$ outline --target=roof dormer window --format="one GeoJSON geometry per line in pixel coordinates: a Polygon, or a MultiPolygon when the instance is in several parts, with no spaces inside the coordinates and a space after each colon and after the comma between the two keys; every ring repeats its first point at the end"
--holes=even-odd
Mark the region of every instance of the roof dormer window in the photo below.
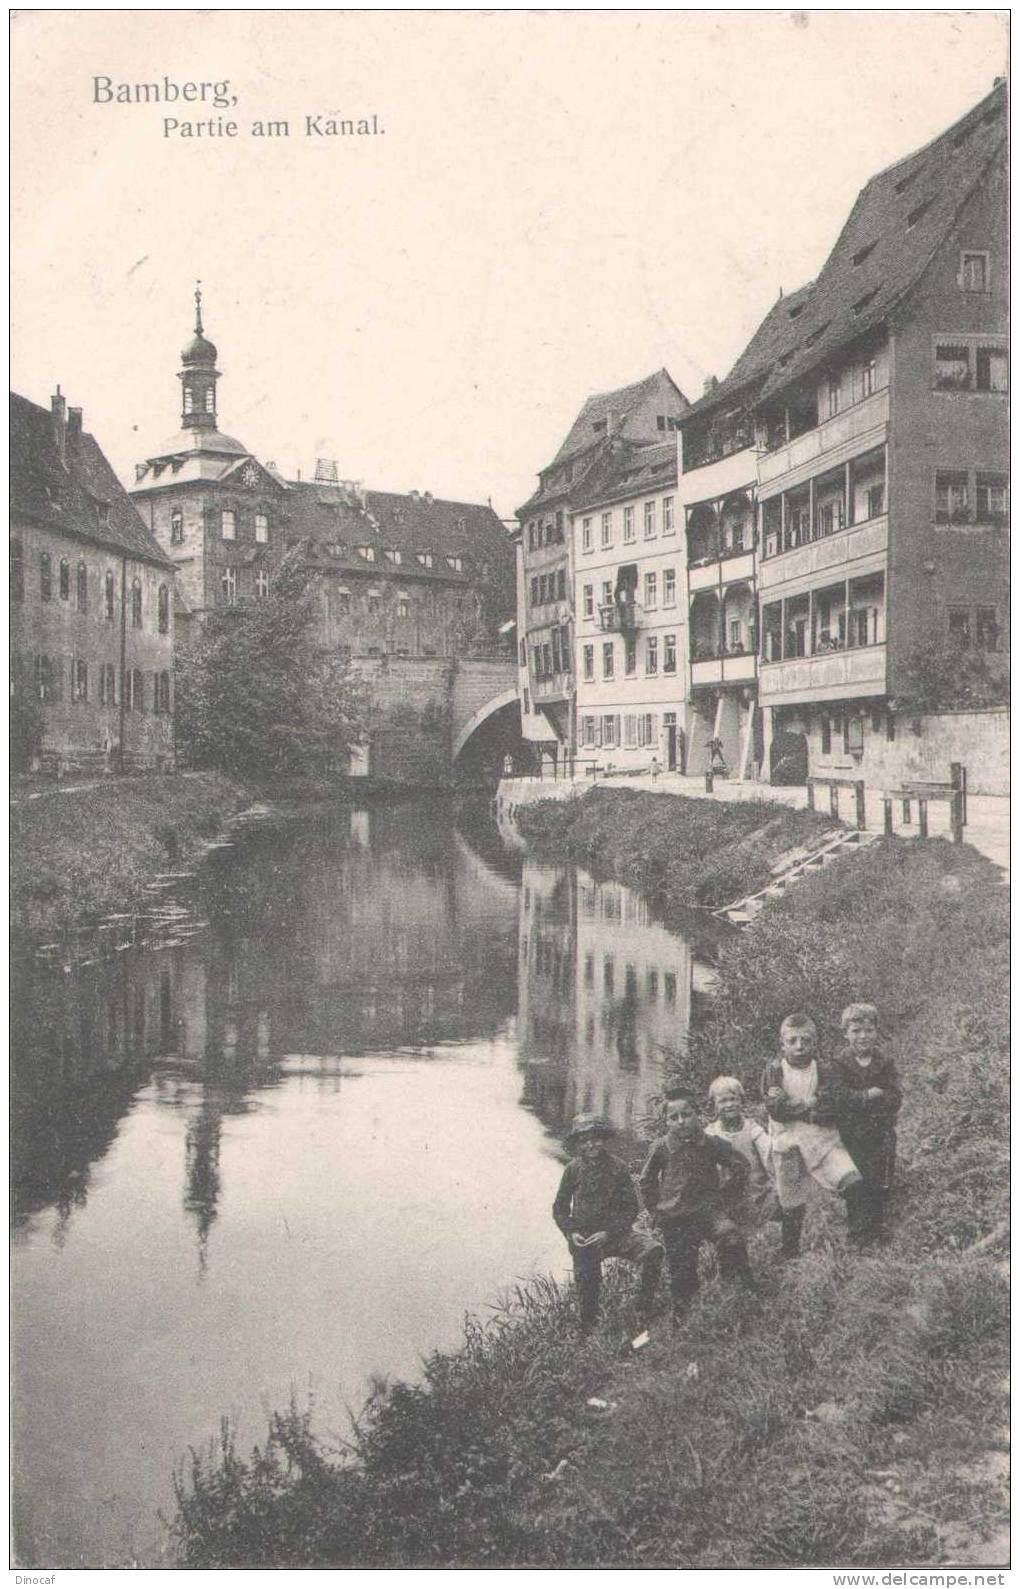
{"type": "Polygon", "coordinates": [[[423,568],[431,569],[433,565],[433,554],[429,551],[417,551],[416,556],[417,560],[423,568]]]}
{"type": "Polygon", "coordinates": [[[931,206],[934,201],[934,198],[929,198],[916,207],[907,215],[906,224],[908,230],[912,229],[923,216],[931,206]]]}
{"type": "Polygon", "coordinates": [[[357,548],[359,555],[365,560],[369,562],[374,562],[376,558],[375,548],[368,545],[362,545],[357,548]]]}
{"type": "Polygon", "coordinates": [[[398,566],[402,563],[402,552],[397,549],[389,548],[386,552],[387,559],[398,566]]]}
{"type": "Polygon", "coordinates": [[[459,572],[463,572],[463,559],[459,556],[449,556],[447,560],[449,567],[454,571],[459,572]]]}
{"type": "Polygon", "coordinates": [[[923,165],[919,165],[896,182],[894,191],[898,194],[903,192],[912,184],[923,169],[923,165]]]}
{"type": "Polygon", "coordinates": [[[816,344],[828,328],[828,322],[826,322],[808,335],[805,340],[805,347],[810,347],[816,344]]]}
{"type": "Polygon", "coordinates": [[[805,306],[803,303],[792,305],[788,311],[788,317],[792,320],[797,318],[802,313],[805,306]]]}

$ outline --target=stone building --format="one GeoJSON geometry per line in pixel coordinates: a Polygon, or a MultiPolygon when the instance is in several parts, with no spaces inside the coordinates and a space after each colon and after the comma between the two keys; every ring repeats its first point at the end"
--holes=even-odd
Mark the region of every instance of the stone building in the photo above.
{"type": "Polygon", "coordinates": [[[204,334],[198,293],[194,336],[182,352],[180,429],[137,465],[132,496],[148,527],[177,569],[181,640],[209,609],[257,600],[268,593],[282,556],[296,547],[316,577],[322,645],[354,657],[455,657],[498,654],[497,630],[513,611],[513,547],[492,506],[437,499],[430,492],[391,493],[366,490],[360,483],[340,479],[334,462],[319,459],[313,479],[290,481],[218,427],[218,351],[204,334]]]}
{"type": "Polygon", "coordinates": [[[93,436],[84,431],[81,408],[68,408],[58,388],[49,411],[15,394],[10,398],[10,562],[12,670],[15,694],[35,698],[42,740],[32,748],[43,766],[56,769],[133,770],[174,764],[173,710],[174,568],[147,529],[93,436]]]}
{"type": "Polygon", "coordinates": [[[675,431],[688,402],[664,369],[631,386],[588,397],[551,463],[540,471],[538,489],[518,511],[518,600],[519,690],[522,706],[522,733],[550,763],[575,751],[574,594],[576,559],[576,506],[595,469],[610,453],[614,444],[663,442],[675,431]]]}

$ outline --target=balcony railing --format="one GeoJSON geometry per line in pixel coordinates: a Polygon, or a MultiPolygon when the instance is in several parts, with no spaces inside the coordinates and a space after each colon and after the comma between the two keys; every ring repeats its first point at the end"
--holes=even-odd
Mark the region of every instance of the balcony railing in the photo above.
{"type": "Polygon", "coordinates": [[[757,672],[757,658],[752,650],[728,652],[714,656],[702,654],[696,650],[691,661],[691,685],[696,688],[710,685],[739,684],[753,681],[757,672]]]}
{"type": "Polygon", "coordinates": [[[883,388],[793,439],[758,457],[759,483],[763,486],[827,453],[860,437],[869,437],[869,445],[875,444],[869,433],[880,430],[889,419],[889,388],[883,388]]]}
{"type": "Polygon", "coordinates": [[[759,692],[762,702],[769,705],[792,704],[802,701],[849,698],[886,694],[886,647],[884,641],[865,647],[855,647],[848,650],[827,650],[814,655],[771,662],[763,660],[758,671],[759,692]]]}
{"type": "Polygon", "coordinates": [[[888,544],[888,514],[884,514],[820,537],[797,548],[762,559],[757,568],[758,585],[763,592],[810,574],[835,569],[863,558],[884,552],[888,544]]]}
{"type": "Polygon", "coordinates": [[[639,622],[638,604],[633,599],[598,606],[599,627],[605,632],[631,633],[637,629],[639,622]]]}

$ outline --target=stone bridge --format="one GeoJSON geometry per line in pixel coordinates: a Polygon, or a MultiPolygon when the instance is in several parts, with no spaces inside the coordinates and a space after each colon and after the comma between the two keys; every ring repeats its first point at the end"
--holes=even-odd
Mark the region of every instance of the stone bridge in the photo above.
{"type": "Polygon", "coordinates": [[[368,755],[361,760],[361,772],[411,781],[448,781],[453,774],[474,780],[492,781],[500,775],[504,756],[509,753],[518,761],[524,751],[516,686],[517,670],[513,659],[388,657],[356,659],[355,665],[368,684],[372,703],[368,755]]]}

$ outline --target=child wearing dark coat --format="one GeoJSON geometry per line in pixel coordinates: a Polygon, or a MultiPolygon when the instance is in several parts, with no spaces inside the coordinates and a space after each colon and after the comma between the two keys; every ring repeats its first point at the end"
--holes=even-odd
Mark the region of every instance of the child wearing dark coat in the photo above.
{"type": "Polygon", "coordinates": [[[842,1140],[862,1176],[861,1185],[853,1189],[847,1199],[849,1236],[860,1246],[883,1238],[886,1206],[893,1180],[897,1139],[895,1125],[902,1101],[902,1090],[893,1060],[882,1052],[879,1041],[877,1008],[870,1003],[854,1003],[844,1008],[840,1020],[846,1046],[835,1056],[834,1065],[841,1082],[839,1123],[842,1140]]]}
{"type": "Polygon", "coordinates": [[[706,1134],[701,1125],[693,1092],[676,1084],[666,1090],[667,1132],[654,1142],[639,1179],[645,1205],[661,1230],[669,1273],[674,1322],[682,1320],[698,1288],[698,1256],[701,1243],[708,1240],[718,1247],[720,1274],[754,1290],[745,1241],[737,1224],[725,1211],[719,1173],[721,1167],[739,1192],[748,1183],[749,1169],[745,1158],[722,1138],[706,1134]]]}
{"type": "Polygon", "coordinates": [[[636,1309],[641,1328],[649,1322],[664,1258],[663,1246],[655,1237],[634,1227],[640,1208],[630,1172],[625,1164],[607,1151],[606,1141],[612,1134],[612,1127],[598,1115],[578,1115],[566,1140],[577,1152],[566,1165],[553,1206],[553,1218],[567,1240],[573,1264],[582,1335],[590,1333],[598,1319],[602,1261],[615,1256],[639,1266],[639,1279],[636,1309]]]}

